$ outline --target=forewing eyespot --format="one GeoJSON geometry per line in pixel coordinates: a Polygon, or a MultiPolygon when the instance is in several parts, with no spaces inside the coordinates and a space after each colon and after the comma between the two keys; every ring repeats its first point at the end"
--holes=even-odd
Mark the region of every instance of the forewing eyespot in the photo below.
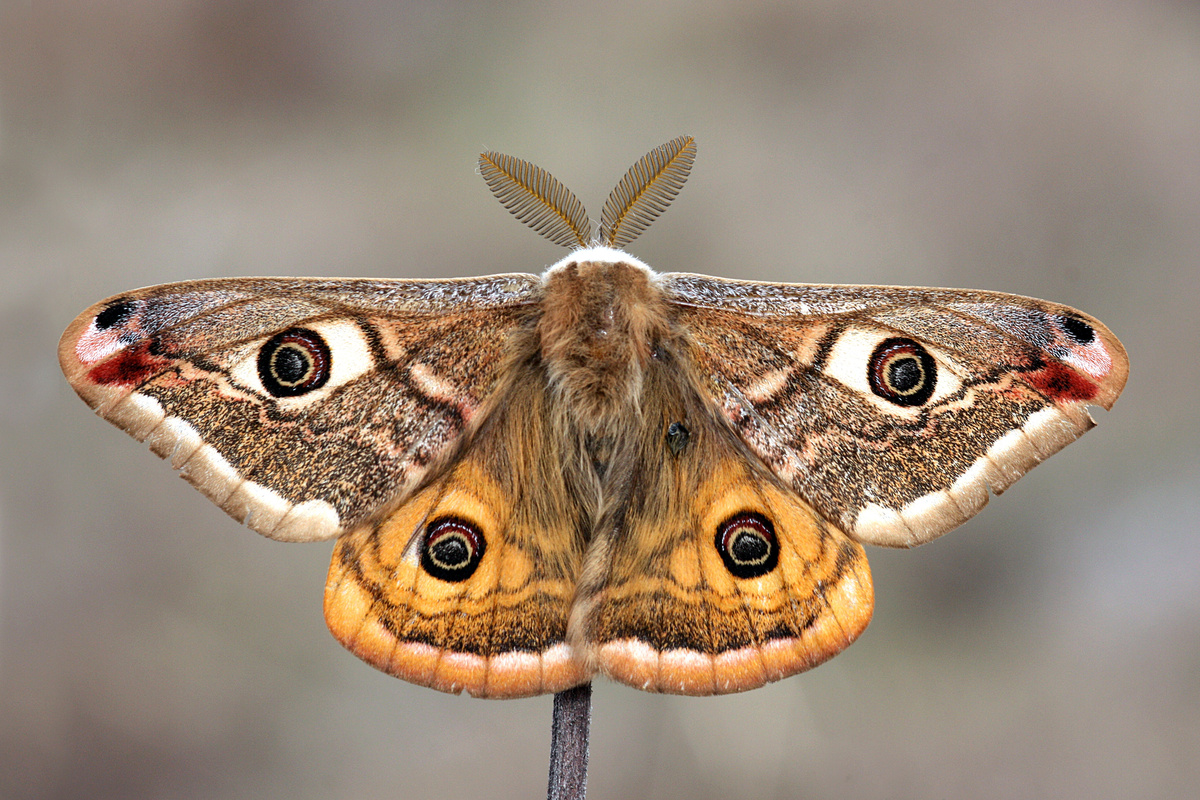
{"type": "Polygon", "coordinates": [[[931,354],[918,342],[905,338],[889,338],[878,345],[870,357],[867,368],[869,386],[876,395],[897,405],[907,407],[920,406],[927,402],[933,394],[937,381],[937,364],[931,354]]]}
{"type": "Polygon", "coordinates": [[[277,334],[265,343],[259,353],[257,366],[260,379],[264,388],[275,397],[293,397],[302,395],[320,388],[328,381],[331,369],[331,356],[329,348],[323,337],[314,331],[304,328],[293,328],[277,334]]]}

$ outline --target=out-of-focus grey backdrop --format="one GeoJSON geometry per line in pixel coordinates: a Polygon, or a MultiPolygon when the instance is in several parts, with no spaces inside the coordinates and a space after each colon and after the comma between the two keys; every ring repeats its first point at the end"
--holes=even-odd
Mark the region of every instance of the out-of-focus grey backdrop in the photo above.
{"type": "Polygon", "coordinates": [[[655,697],[602,681],[595,688],[591,798],[1182,797],[1200,792],[1200,482],[1197,392],[1200,387],[1200,9],[1168,0],[1078,3],[834,2],[400,3],[315,0],[74,3],[39,0],[0,4],[0,797],[11,798],[536,798],[545,790],[550,697],[497,703],[443,695],[381,675],[344,652],[325,631],[320,602],[330,545],[279,545],[237,526],[137,443],[90,413],[60,377],[54,350],[63,327],[90,302],[142,285],[199,277],[253,275],[430,277],[541,270],[561,253],[508,217],[475,174],[476,153],[494,147],[548,167],[597,212],[606,192],[640,154],[681,132],[697,136],[700,153],[690,182],[670,212],[630,249],[656,268],[768,280],[966,286],[1040,296],[1095,313],[1125,341],[1132,363],[1128,391],[1095,431],[1032,473],[955,534],[911,552],[872,550],[877,616],[860,642],[820,669],[738,697],[655,697]]]}

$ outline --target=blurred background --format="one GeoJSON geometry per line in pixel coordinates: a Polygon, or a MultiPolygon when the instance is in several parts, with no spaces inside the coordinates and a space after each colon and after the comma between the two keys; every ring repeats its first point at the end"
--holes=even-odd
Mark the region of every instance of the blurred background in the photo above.
{"type": "Polygon", "coordinates": [[[0,798],[533,798],[545,792],[551,698],[496,702],[443,695],[381,675],[343,651],[325,630],[320,607],[330,544],[280,545],[240,528],[138,444],[88,411],[60,376],[54,350],[63,327],[91,302],[137,286],[191,278],[248,275],[440,277],[542,269],[562,253],[508,217],[474,171],[477,152],[494,148],[546,166],[597,212],[607,191],[639,155],[682,132],[698,137],[699,156],[690,182],[669,213],[630,249],[654,267],[760,280],[979,287],[1055,299],[1099,316],[1125,341],[1133,364],[1127,393],[1093,433],[1040,467],[953,535],[908,553],[871,549],[878,612],[863,639],[820,669],[738,697],[654,697],[603,681],[596,684],[590,786],[591,798],[1185,797],[1200,792],[1200,332],[1200,8],[1187,2],[676,2],[554,3],[176,0],[81,3],[39,0],[0,3],[0,798]]]}

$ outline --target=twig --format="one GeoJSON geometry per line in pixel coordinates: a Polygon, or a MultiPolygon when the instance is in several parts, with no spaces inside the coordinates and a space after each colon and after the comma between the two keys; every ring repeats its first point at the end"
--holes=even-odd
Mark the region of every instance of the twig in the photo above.
{"type": "Polygon", "coordinates": [[[548,795],[548,800],[581,800],[585,798],[590,728],[591,702],[591,683],[557,693],[554,697],[548,795]]]}

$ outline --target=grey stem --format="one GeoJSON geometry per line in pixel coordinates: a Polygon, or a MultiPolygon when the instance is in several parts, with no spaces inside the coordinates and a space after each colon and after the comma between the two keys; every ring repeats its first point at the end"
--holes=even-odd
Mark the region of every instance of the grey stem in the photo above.
{"type": "Polygon", "coordinates": [[[591,683],[557,693],[554,697],[548,795],[548,800],[581,800],[585,798],[591,709],[591,683]]]}

